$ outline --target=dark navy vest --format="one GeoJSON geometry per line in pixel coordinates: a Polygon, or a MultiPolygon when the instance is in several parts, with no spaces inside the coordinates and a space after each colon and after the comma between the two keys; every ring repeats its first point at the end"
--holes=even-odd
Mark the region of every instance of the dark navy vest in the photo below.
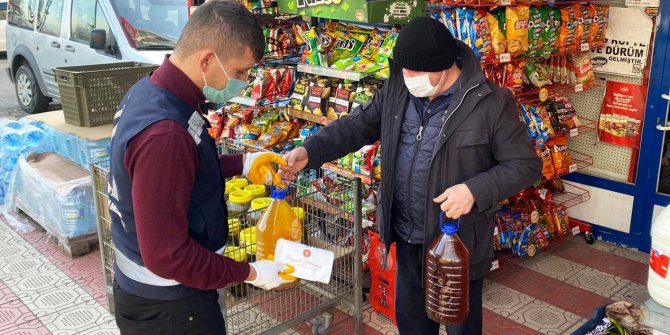
{"type": "Polygon", "coordinates": [[[197,148],[199,164],[193,190],[190,196],[190,204],[188,214],[190,237],[212,252],[219,250],[226,244],[228,231],[227,212],[223,196],[224,182],[221,175],[217,150],[214,140],[208,134],[205,121],[200,114],[173,94],[154,85],[146,77],[133,86],[120,103],[120,108],[115,117],[111,145],[111,155],[109,177],[110,216],[112,223],[112,238],[116,249],[115,278],[124,292],[141,297],[163,300],[172,300],[194,295],[203,291],[181,285],[171,280],[158,277],[150,272],[148,276],[140,252],[137,237],[131,191],[131,180],[124,163],[127,145],[131,139],[153,123],[163,120],[173,120],[185,128],[191,136],[197,148]]]}

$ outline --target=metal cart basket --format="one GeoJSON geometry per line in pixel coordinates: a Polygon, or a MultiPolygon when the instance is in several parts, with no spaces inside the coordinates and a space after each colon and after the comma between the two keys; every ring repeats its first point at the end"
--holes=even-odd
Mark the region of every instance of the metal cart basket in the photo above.
{"type": "MultiPolygon", "coordinates": [[[[279,334],[308,321],[313,334],[326,334],[333,320],[333,313],[338,306],[345,307],[355,320],[354,328],[346,333],[362,334],[362,227],[360,179],[350,179],[325,171],[314,171],[312,183],[292,183],[287,200],[292,207],[298,207],[304,210],[302,243],[333,251],[335,256],[330,284],[302,281],[295,287],[280,292],[260,290],[248,284],[233,284],[220,291],[222,307],[226,321],[228,334],[242,335],[265,334],[279,334]]],[[[113,313],[112,285],[114,256],[114,247],[111,240],[111,223],[108,212],[107,183],[108,165],[94,165],[93,172],[101,253],[109,310],[113,313]]],[[[262,214],[260,211],[251,211],[229,219],[230,230],[228,248],[231,258],[243,258],[250,262],[255,260],[255,241],[249,238],[248,233],[262,214]]],[[[231,154],[251,151],[256,149],[242,147],[230,142],[220,142],[219,149],[220,154],[231,154]]]]}

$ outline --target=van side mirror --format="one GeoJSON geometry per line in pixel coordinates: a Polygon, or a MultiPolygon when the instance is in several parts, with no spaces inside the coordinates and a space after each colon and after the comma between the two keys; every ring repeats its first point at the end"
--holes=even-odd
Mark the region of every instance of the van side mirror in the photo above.
{"type": "Polygon", "coordinates": [[[90,48],[98,50],[103,50],[105,49],[106,39],[106,31],[103,29],[95,29],[91,31],[90,42],[90,48]]]}

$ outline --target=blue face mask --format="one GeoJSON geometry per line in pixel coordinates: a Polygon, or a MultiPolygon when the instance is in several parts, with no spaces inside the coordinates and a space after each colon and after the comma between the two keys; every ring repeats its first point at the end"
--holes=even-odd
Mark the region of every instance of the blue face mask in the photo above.
{"type": "Polygon", "coordinates": [[[214,103],[219,103],[224,104],[234,97],[239,96],[242,91],[247,88],[248,84],[247,82],[237,79],[229,77],[225,69],[222,65],[216,54],[215,53],[215,57],[221,68],[228,79],[226,87],[222,90],[218,90],[213,87],[207,85],[207,81],[205,77],[204,72],[202,73],[205,84],[203,88],[203,93],[206,99],[214,103]]]}

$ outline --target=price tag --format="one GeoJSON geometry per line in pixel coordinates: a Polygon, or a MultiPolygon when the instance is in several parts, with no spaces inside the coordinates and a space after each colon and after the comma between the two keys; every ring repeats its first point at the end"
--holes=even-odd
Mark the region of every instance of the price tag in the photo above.
{"type": "Polygon", "coordinates": [[[579,132],[577,128],[575,128],[570,130],[570,137],[574,137],[579,135],[579,132]]]}
{"type": "Polygon", "coordinates": [[[572,228],[572,234],[574,235],[578,235],[580,233],[580,229],[579,226],[576,226],[572,228]]]}
{"type": "Polygon", "coordinates": [[[320,123],[324,125],[327,125],[329,123],[329,119],[325,116],[322,116],[320,120],[320,123]]]}
{"type": "Polygon", "coordinates": [[[503,6],[508,6],[512,5],[512,0],[500,0],[500,5],[503,6]]]}
{"type": "Polygon", "coordinates": [[[313,67],[310,65],[306,65],[305,68],[305,72],[312,73],[313,71],[313,67]]]}
{"type": "Polygon", "coordinates": [[[500,265],[498,260],[496,260],[492,262],[492,266],[490,270],[492,270],[490,271],[496,270],[500,268],[500,265]]]}
{"type": "Polygon", "coordinates": [[[588,43],[582,43],[581,46],[581,51],[589,51],[590,49],[590,44],[588,43]]]}
{"type": "Polygon", "coordinates": [[[571,164],[569,167],[569,173],[573,173],[573,172],[577,171],[578,167],[577,164],[571,164]]]}
{"type": "Polygon", "coordinates": [[[502,63],[507,63],[511,61],[511,54],[509,53],[504,53],[499,55],[499,62],[502,63]]]}
{"type": "Polygon", "coordinates": [[[584,88],[583,84],[576,84],[574,88],[574,91],[577,93],[581,92],[585,89],[584,88]]]}

